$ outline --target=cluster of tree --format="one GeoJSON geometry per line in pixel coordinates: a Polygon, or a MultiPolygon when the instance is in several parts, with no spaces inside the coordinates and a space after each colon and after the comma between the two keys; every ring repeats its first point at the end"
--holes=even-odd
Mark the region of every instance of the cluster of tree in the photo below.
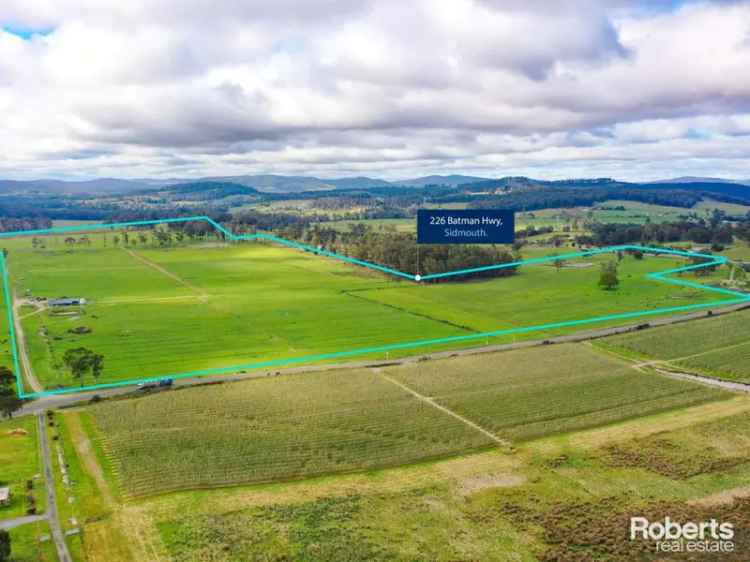
{"type": "Polygon", "coordinates": [[[652,242],[665,243],[680,241],[690,241],[702,244],[725,245],[731,243],[735,234],[742,235],[745,231],[717,219],[715,217],[710,220],[684,221],[673,223],[656,224],[652,223],[641,225],[613,223],[609,224],[596,223],[590,224],[591,235],[578,237],[578,242],[584,244],[602,246],[652,242]]]}
{"type": "Polygon", "coordinates": [[[601,264],[600,278],[598,282],[599,287],[605,290],[614,290],[619,286],[618,265],[616,261],[610,261],[601,264]]]}
{"type": "Polygon", "coordinates": [[[0,528],[0,562],[10,562],[12,549],[11,548],[11,538],[10,533],[6,530],[0,528]]]}
{"type": "MultiPolygon", "coordinates": [[[[383,265],[400,271],[428,275],[463,269],[476,268],[516,261],[516,257],[504,248],[493,246],[465,245],[418,245],[414,234],[389,231],[375,231],[364,223],[351,224],[348,230],[342,231],[318,225],[304,231],[297,239],[314,247],[331,251],[361,260],[383,265]]],[[[497,277],[515,274],[515,268],[507,268],[471,273],[461,278],[497,277]]]]}
{"type": "Polygon", "coordinates": [[[280,231],[297,228],[302,229],[306,228],[314,222],[324,222],[328,219],[327,215],[320,216],[314,215],[306,215],[287,213],[266,213],[253,210],[246,210],[229,217],[225,224],[228,229],[238,233],[253,232],[257,230],[266,231],[280,231]]]}
{"type": "Polygon", "coordinates": [[[92,202],[92,197],[46,195],[42,197],[30,194],[22,196],[14,195],[0,195],[0,217],[19,218],[37,217],[49,220],[103,220],[117,211],[117,205],[105,200],[92,202]]]}
{"type": "Polygon", "coordinates": [[[13,413],[21,407],[23,403],[16,394],[15,387],[15,376],[11,370],[4,366],[0,366],[0,416],[11,418],[13,413]]]}
{"type": "Polygon", "coordinates": [[[734,233],[737,237],[743,240],[750,242],[750,212],[746,219],[735,226],[734,233]]]}
{"type": "Polygon", "coordinates": [[[516,239],[522,239],[544,234],[549,234],[554,232],[554,227],[550,226],[536,227],[532,225],[528,225],[524,230],[520,230],[515,233],[516,239]]]}
{"type": "Polygon", "coordinates": [[[218,199],[238,195],[257,195],[260,193],[254,188],[235,183],[225,182],[201,181],[203,182],[184,183],[171,186],[167,189],[168,192],[176,194],[190,194],[204,200],[218,199]]]}
{"type": "Polygon", "coordinates": [[[83,386],[86,374],[90,374],[97,382],[104,368],[104,356],[83,347],[68,349],[63,356],[63,362],[75,380],[79,380],[81,386],[83,386]]]}
{"type": "MultiPolygon", "coordinates": [[[[415,235],[406,233],[370,232],[361,237],[357,242],[346,245],[342,248],[345,254],[355,258],[384,265],[401,271],[418,273],[423,276],[464,269],[477,268],[516,261],[513,255],[503,248],[492,246],[466,245],[417,245],[415,235]]],[[[460,277],[464,279],[508,276],[515,273],[515,268],[505,268],[472,273],[460,277]]]]}
{"type": "Polygon", "coordinates": [[[682,190],[654,190],[623,187],[593,188],[549,188],[521,191],[517,191],[493,197],[484,197],[470,202],[470,208],[501,208],[519,211],[533,210],[562,207],[587,207],[603,201],[615,199],[635,201],[654,204],[688,208],[692,207],[702,199],[701,194],[682,190]]]}

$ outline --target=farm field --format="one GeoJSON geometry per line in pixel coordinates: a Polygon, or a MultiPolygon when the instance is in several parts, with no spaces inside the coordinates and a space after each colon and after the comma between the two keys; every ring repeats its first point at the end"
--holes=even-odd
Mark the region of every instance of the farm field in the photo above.
{"type": "MultiPolygon", "coordinates": [[[[98,233],[89,247],[68,249],[58,239],[43,249],[31,250],[29,240],[16,241],[9,258],[13,285],[17,299],[23,299],[19,312],[34,374],[46,389],[107,383],[305,357],[348,350],[530,326],[629,312],[721,300],[724,296],[647,280],[644,274],[684,264],[678,260],[659,258],[636,259],[627,257],[620,263],[620,286],[615,292],[598,289],[599,264],[614,258],[604,255],[567,262],[560,270],[550,265],[523,266],[515,276],[479,282],[420,285],[398,281],[336,261],[273,246],[251,243],[227,246],[215,243],[162,249],[113,247],[113,233],[109,233],[109,247],[103,247],[104,233],[98,233]],[[62,362],[65,351],[83,346],[105,356],[104,369],[98,378],[89,374],[75,381],[62,362]],[[86,297],[86,306],[54,311],[42,307],[33,299],[63,297],[86,297]]],[[[423,348],[368,355],[374,359],[419,353],[423,348]]],[[[454,347],[491,343],[477,339],[450,344],[454,347]]],[[[530,249],[527,257],[550,254],[547,250],[530,249]]],[[[574,328],[550,330],[545,335],[564,333],[574,328]]],[[[531,332],[520,338],[540,337],[543,333],[531,332]]],[[[492,342],[513,341],[514,337],[506,336],[492,342]]]]}
{"type": "Polygon", "coordinates": [[[66,349],[84,346],[106,356],[100,383],[329,352],[414,339],[416,333],[425,338],[458,335],[463,330],[343,295],[341,291],[393,283],[340,264],[286,249],[252,244],[228,247],[137,250],[136,256],[119,249],[66,252],[14,252],[12,259],[17,294],[52,297],[83,296],[90,300],[83,314],[57,315],[27,309],[22,320],[36,376],[48,387],[75,384],[60,363],[66,349]],[[92,331],[82,335],[68,332],[81,325],[92,331]],[[335,327],[331,330],[319,330],[319,326],[335,327]]]}
{"type": "MultiPolygon", "coordinates": [[[[569,259],[559,271],[550,264],[522,266],[515,276],[481,282],[433,284],[426,286],[416,286],[409,284],[352,292],[357,297],[465,328],[471,331],[481,332],[546,324],[626,312],[679,306],[688,304],[721,300],[722,295],[716,295],[689,288],[680,288],[646,279],[647,273],[684,265],[683,261],[661,258],[647,258],[641,261],[626,256],[619,266],[620,287],[615,291],[603,291],[597,286],[600,264],[612,260],[610,255],[569,259]]],[[[524,258],[548,256],[553,252],[549,249],[530,249],[524,252],[524,258]]],[[[531,337],[571,332],[570,328],[531,333],[531,337]]],[[[594,326],[602,326],[608,323],[598,323],[594,326]]]]}
{"type": "Polygon", "coordinates": [[[27,417],[0,422],[0,486],[9,486],[11,490],[11,505],[6,507],[0,507],[0,520],[18,517],[25,515],[30,505],[27,499],[27,481],[34,481],[33,497],[39,514],[44,511],[46,500],[44,481],[33,478],[40,473],[41,465],[37,449],[37,439],[36,420],[32,417],[27,417]]]}
{"type": "Polygon", "coordinates": [[[623,521],[633,512],[651,514],[654,520],[676,513],[697,521],[716,516],[746,528],[747,504],[746,491],[750,485],[750,398],[737,396],[728,399],[626,420],[583,431],[551,435],[518,444],[513,454],[497,449],[427,463],[278,484],[185,491],[125,502],[117,519],[138,532],[139,540],[126,543],[133,552],[109,559],[118,562],[149,559],[192,562],[282,559],[334,562],[437,560],[551,560],[571,547],[593,559],[606,558],[627,547],[621,543],[623,521]],[[565,530],[591,526],[607,540],[598,543],[565,530]]]}
{"type": "Polygon", "coordinates": [[[750,244],[736,240],[733,245],[722,252],[722,256],[723,255],[733,260],[750,262],[750,244]]]}
{"type": "Polygon", "coordinates": [[[597,344],[640,357],[666,361],[675,366],[724,379],[750,383],[750,311],[746,310],[730,314],[688,323],[656,328],[642,332],[617,336],[600,340],[597,344]]]}
{"type": "Polygon", "coordinates": [[[41,521],[15,528],[10,531],[11,543],[11,555],[10,562],[57,562],[58,559],[54,544],[51,540],[40,541],[41,537],[50,535],[49,524],[45,521],[41,521]]]}
{"type": "Polygon", "coordinates": [[[516,442],[547,435],[591,427],[665,410],[720,399],[726,395],[716,391],[658,376],[636,372],[629,364],[607,355],[601,354],[584,344],[564,344],[548,348],[532,348],[501,353],[491,356],[477,355],[387,368],[386,372],[409,387],[447,407],[501,437],[516,442]]]}
{"type": "Polygon", "coordinates": [[[125,495],[132,497],[151,495],[170,490],[301,478],[315,475],[387,467],[499,445],[490,436],[411,394],[407,389],[429,396],[501,438],[520,440],[615,422],[624,419],[727,398],[727,394],[698,385],[639,373],[622,361],[602,355],[588,347],[576,344],[418,363],[398,368],[347,370],[268,377],[241,382],[155,394],[141,399],[103,403],[89,409],[125,495]]]}
{"type": "Polygon", "coordinates": [[[750,206],[740,204],[709,200],[703,200],[695,205],[694,209],[708,213],[712,213],[714,209],[723,211],[730,215],[739,216],[747,215],[750,211],[750,206]]]}
{"type": "Polygon", "coordinates": [[[172,490],[300,478],[323,474],[390,466],[483,448],[494,444],[489,438],[416,399],[405,391],[367,370],[282,376],[154,395],[140,399],[100,405],[91,409],[91,413],[103,436],[121,479],[123,491],[127,496],[143,496],[172,490]]]}

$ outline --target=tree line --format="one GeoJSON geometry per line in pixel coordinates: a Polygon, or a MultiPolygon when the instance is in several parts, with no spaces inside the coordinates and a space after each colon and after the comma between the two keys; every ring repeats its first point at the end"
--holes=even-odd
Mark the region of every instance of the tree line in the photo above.
{"type": "MultiPolygon", "coordinates": [[[[517,261],[518,257],[503,247],[498,246],[462,245],[417,245],[415,234],[384,231],[375,231],[368,225],[357,223],[350,226],[348,230],[342,231],[318,225],[304,231],[296,239],[316,248],[334,252],[353,258],[386,266],[400,271],[424,276],[434,274],[506,263],[517,261]]],[[[513,275],[517,268],[508,268],[471,273],[460,277],[464,279],[498,277],[513,275]]],[[[286,232],[282,234],[287,237],[294,233],[286,232]]]]}
{"type": "Polygon", "coordinates": [[[614,223],[609,224],[595,223],[588,225],[591,231],[590,235],[578,236],[577,241],[581,244],[600,246],[623,245],[621,244],[655,242],[659,244],[682,241],[688,241],[700,244],[710,244],[718,247],[731,244],[735,236],[745,240],[750,240],[750,221],[743,221],[736,225],[717,219],[716,213],[711,220],[699,219],[695,221],[683,221],[671,223],[656,224],[652,223],[643,225],[614,223]]]}

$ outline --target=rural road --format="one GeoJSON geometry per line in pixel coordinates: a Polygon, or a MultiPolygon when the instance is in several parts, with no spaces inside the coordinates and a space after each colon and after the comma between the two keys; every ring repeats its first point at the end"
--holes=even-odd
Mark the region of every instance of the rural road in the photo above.
{"type": "Polygon", "coordinates": [[[25,374],[25,378],[35,393],[43,390],[42,386],[39,382],[34,373],[28,356],[22,324],[20,318],[19,301],[16,296],[14,288],[12,293],[13,311],[13,321],[16,334],[18,353],[22,368],[25,374]]]}
{"type": "Polygon", "coordinates": [[[47,492],[47,515],[53,540],[56,546],[59,562],[72,562],[71,556],[68,550],[60,524],[56,501],[55,484],[52,466],[52,461],[49,448],[49,443],[47,437],[45,415],[41,410],[37,415],[38,429],[42,460],[47,492]]]}
{"type": "Polygon", "coordinates": [[[46,515],[30,515],[7,520],[0,521],[0,530],[8,530],[24,525],[48,519],[46,515]]]}

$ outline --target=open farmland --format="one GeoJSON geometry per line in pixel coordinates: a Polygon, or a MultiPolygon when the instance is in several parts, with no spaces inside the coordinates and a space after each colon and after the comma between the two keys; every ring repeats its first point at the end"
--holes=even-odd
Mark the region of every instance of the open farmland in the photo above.
{"type": "Polygon", "coordinates": [[[465,452],[498,444],[472,422],[503,437],[522,439],[598,425],[703,402],[728,398],[727,394],[693,384],[638,373],[619,360],[604,356],[580,344],[412,364],[401,368],[338,371],[274,377],[152,395],[141,399],[100,404],[90,409],[126,495],[134,496],[148,495],[169,490],[297,478],[319,474],[377,468],[465,452]],[[402,383],[466,417],[468,423],[407,391],[402,383]]]}
{"type": "MultiPolygon", "coordinates": [[[[409,340],[463,334],[461,329],[348,296],[341,291],[394,283],[332,261],[285,249],[256,244],[243,245],[162,250],[140,249],[132,253],[113,248],[92,250],[14,252],[11,265],[17,294],[49,297],[82,296],[91,301],[82,309],[60,314],[26,311],[22,319],[35,374],[48,388],[75,384],[60,362],[67,349],[83,346],[105,355],[105,369],[97,382],[102,383],[344,350],[409,340]],[[69,331],[81,325],[92,332],[78,335],[69,331]]],[[[93,384],[91,377],[83,383],[93,384]]]]}
{"type": "MultiPolygon", "coordinates": [[[[522,266],[515,276],[479,282],[427,284],[419,285],[309,254],[258,243],[226,245],[215,242],[166,248],[114,246],[115,234],[97,233],[85,247],[67,248],[59,237],[48,237],[43,248],[32,249],[30,239],[13,240],[10,257],[12,281],[34,377],[47,389],[128,381],[220,369],[233,369],[271,361],[297,360],[317,355],[498,330],[511,329],[718,300],[724,297],[695,289],[672,286],[644,278],[647,273],[684,264],[680,260],[660,258],[637,259],[626,256],[619,264],[621,285],[614,291],[602,291],[597,285],[600,264],[615,258],[606,255],[567,261],[559,269],[550,264],[522,266]],[[64,366],[63,357],[68,350],[84,347],[104,356],[104,368],[97,378],[90,374],[76,381],[64,366]],[[39,298],[86,297],[87,305],[53,310],[40,304],[39,298]]],[[[378,359],[413,354],[422,348],[367,354],[378,359]]],[[[518,336],[528,338],[574,331],[575,326],[518,336]]],[[[484,337],[442,345],[455,347],[491,343],[484,337]]],[[[491,342],[512,341],[515,337],[503,336],[491,342]]]]}
{"type": "Polygon", "coordinates": [[[626,363],[581,344],[567,344],[558,346],[511,351],[490,356],[478,355],[388,368],[387,372],[401,382],[503,438],[516,441],[606,424],[629,418],[718,399],[729,396],[711,389],[655,375],[638,372],[626,363]]]}
{"type": "MultiPolygon", "coordinates": [[[[480,282],[456,283],[442,283],[422,286],[403,284],[350,293],[354,296],[411,313],[460,326],[470,331],[481,332],[530,326],[601,316],[617,313],[672,307],[721,299],[723,295],[717,295],[690,288],[681,288],[647,279],[646,273],[684,266],[684,261],[665,258],[648,258],[641,260],[626,256],[619,265],[620,287],[615,291],[603,291],[597,286],[600,264],[613,259],[609,254],[567,260],[559,271],[551,263],[521,266],[517,275],[480,282]]],[[[524,257],[551,256],[551,249],[525,253],[524,257]]],[[[570,333],[570,329],[545,331],[545,334],[570,333]]],[[[541,337],[539,332],[532,337],[541,337]]]]}
{"type": "Polygon", "coordinates": [[[741,311],[735,313],[688,323],[656,328],[642,332],[612,337],[601,341],[600,345],[641,357],[666,361],[675,366],[721,378],[743,382],[750,382],[750,342],[747,337],[750,332],[750,311],[741,311]]]}
{"type": "Polygon", "coordinates": [[[126,494],[140,496],[177,489],[290,479],[334,472],[341,472],[394,465],[453,454],[494,445],[486,436],[414,398],[408,393],[369,371],[362,370],[282,376],[154,395],[140,399],[100,405],[90,410],[104,437],[126,494]]]}

